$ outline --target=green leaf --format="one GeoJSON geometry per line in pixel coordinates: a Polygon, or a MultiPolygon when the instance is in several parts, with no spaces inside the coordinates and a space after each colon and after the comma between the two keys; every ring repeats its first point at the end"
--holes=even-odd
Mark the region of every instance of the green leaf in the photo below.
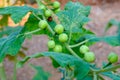
{"type": "Polygon", "coordinates": [[[85,6],[78,2],[73,3],[75,2],[68,2],[65,6],[65,8],[63,9],[68,10],[73,9],[77,9],[80,14],[87,16],[91,13],[90,12],[91,7],[89,6],[85,6]]]}
{"type": "Polygon", "coordinates": [[[19,62],[17,65],[19,67],[23,66],[23,64],[27,61],[32,58],[36,58],[44,56],[47,57],[49,57],[55,60],[61,67],[65,67],[69,65],[70,66],[74,66],[77,79],[78,80],[82,80],[82,78],[84,78],[88,73],[90,69],[89,67],[90,67],[88,63],[87,63],[81,59],[79,59],[70,55],[61,53],[49,52],[42,52],[44,53],[33,54],[35,55],[28,56],[19,62]]]}
{"type": "Polygon", "coordinates": [[[65,31],[69,33],[69,32],[76,33],[81,31],[80,27],[81,28],[83,28],[81,27],[89,21],[89,18],[85,17],[87,16],[82,15],[78,12],[79,8],[74,8],[69,10],[64,10],[60,12],[56,15],[58,15],[58,18],[63,26],[64,26],[65,30],[65,31]]]}
{"type": "Polygon", "coordinates": [[[0,15],[10,15],[12,19],[15,23],[19,23],[25,15],[29,12],[33,12],[37,14],[38,13],[40,12],[38,10],[28,6],[11,6],[9,7],[0,8],[0,15]]]}
{"type": "MultiPolygon", "coordinates": [[[[90,12],[90,7],[87,6],[87,7],[84,6],[78,2],[74,3],[75,2],[70,2],[66,4],[65,9],[57,14],[59,20],[64,27],[66,32],[70,34],[71,32],[72,36],[71,39],[74,40],[76,40],[80,38],[82,34],[85,34],[87,30],[86,30],[83,28],[85,24],[89,21],[91,20],[88,18],[88,16],[90,12]]],[[[70,35],[69,36],[70,38],[70,35]]]]}
{"type": "Polygon", "coordinates": [[[31,65],[33,69],[34,68],[36,70],[36,74],[34,76],[32,80],[48,80],[51,75],[50,73],[44,71],[42,67],[40,66],[31,65]]]}
{"type": "Polygon", "coordinates": [[[8,35],[7,36],[12,33],[21,29],[23,28],[19,26],[15,27],[11,27],[7,26],[3,28],[0,32],[0,37],[3,37],[4,35],[8,35]]]}
{"type": "Polygon", "coordinates": [[[120,22],[116,20],[112,19],[107,23],[107,24],[105,28],[105,32],[114,25],[118,27],[119,27],[120,22]]]}
{"type": "Polygon", "coordinates": [[[3,26],[1,27],[6,26],[8,25],[8,15],[6,15],[2,16],[2,18],[0,20],[0,26],[3,26]]]}
{"type": "Polygon", "coordinates": [[[13,56],[16,55],[21,47],[21,45],[23,42],[25,38],[24,36],[17,36],[20,34],[24,31],[24,28],[21,29],[16,32],[11,33],[8,37],[6,37],[0,38],[0,62],[3,61],[4,57],[5,59],[6,54],[9,54],[13,56]]]}
{"type": "Polygon", "coordinates": [[[120,76],[114,73],[110,72],[103,72],[105,73],[101,73],[101,74],[110,78],[113,80],[120,80],[120,76]]]}

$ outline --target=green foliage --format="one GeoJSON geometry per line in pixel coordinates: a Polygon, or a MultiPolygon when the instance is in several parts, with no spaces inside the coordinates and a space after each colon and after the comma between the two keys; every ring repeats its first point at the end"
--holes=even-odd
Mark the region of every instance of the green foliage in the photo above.
{"type": "Polygon", "coordinates": [[[29,12],[32,12],[36,13],[40,12],[35,9],[31,7],[25,6],[19,6],[21,7],[17,6],[12,6],[10,7],[0,8],[0,15],[10,15],[12,19],[15,23],[19,23],[25,15],[29,12]]]}
{"type": "Polygon", "coordinates": [[[6,15],[2,16],[2,18],[0,20],[0,26],[7,26],[8,24],[8,15],[6,15]]]}
{"type": "Polygon", "coordinates": [[[52,75],[49,73],[44,71],[42,67],[40,66],[31,65],[36,71],[36,73],[33,78],[32,80],[50,80],[48,78],[52,75]]]}
{"type": "MultiPolygon", "coordinates": [[[[86,16],[89,15],[90,11],[90,7],[85,7],[79,3],[78,2],[74,3],[72,2],[70,2],[66,4],[65,9],[57,14],[59,19],[61,23],[64,27],[66,32],[68,33],[72,33],[74,36],[72,36],[71,40],[72,38],[75,39],[72,37],[75,37],[76,34],[80,35],[83,25],[85,25],[90,19],[86,16]]],[[[77,36],[78,38],[81,36],[77,36]]]]}
{"type": "Polygon", "coordinates": [[[79,59],[70,55],[60,53],[50,52],[42,52],[44,53],[33,54],[35,55],[28,56],[18,63],[17,66],[20,67],[27,61],[32,58],[36,58],[41,57],[43,56],[52,58],[53,59],[62,67],[67,67],[69,64],[69,66],[73,66],[75,68],[75,72],[76,74],[77,80],[82,80],[88,73],[90,69],[89,67],[90,67],[88,63],[87,63],[81,59],[79,59]]]}
{"type": "Polygon", "coordinates": [[[18,31],[23,28],[21,26],[13,27],[12,27],[7,26],[3,28],[0,32],[0,37],[3,37],[4,35],[8,35],[7,36],[12,33],[18,30],[18,31]]]}
{"type": "Polygon", "coordinates": [[[22,33],[24,28],[22,29],[20,29],[16,32],[11,33],[9,36],[1,38],[0,41],[1,42],[0,45],[0,62],[3,61],[4,57],[5,59],[6,54],[11,54],[9,55],[15,56],[18,52],[21,47],[22,44],[25,38],[24,36],[20,36],[18,35],[22,33]]]}
{"type": "MultiPolygon", "coordinates": [[[[101,75],[106,76],[113,79],[114,80],[119,80],[120,76],[119,76],[115,74],[116,72],[113,73],[114,70],[119,69],[120,65],[112,65],[112,63],[107,63],[103,66],[101,67],[97,67],[96,64],[92,64],[89,62],[93,62],[95,59],[95,55],[89,49],[89,48],[84,47],[80,50],[80,46],[85,45],[89,46],[96,42],[101,42],[99,41],[105,42],[113,46],[120,46],[120,22],[115,20],[110,20],[106,27],[105,32],[114,25],[118,27],[117,33],[116,35],[108,36],[103,36],[101,37],[97,36],[91,31],[85,28],[85,26],[90,19],[88,17],[90,13],[90,6],[85,6],[78,2],[68,2],[65,6],[63,10],[60,10],[60,4],[59,2],[58,2],[53,5],[54,4],[49,1],[51,0],[45,0],[46,5],[42,2],[38,0],[36,0],[38,4],[39,9],[35,9],[31,7],[27,6],[12,6],[8,7],[0,8],[0,15],[4,16],[0,19],[0,27],[2,27],[0,33],[0,62],[4,62],[3,61],[7,54],[8,55],[15,57],[17,59],[17,54],[20,53],[20,50],[24,41],[29,35],[31,36],[32,34],[37,35],[35,34],[39,35],[43,34],[47,35],[52,42],[48,43],[49,52],[39,52],[39,53],[27,56],[21,60],[17,62],[16,63],[17,60],[15,60],[15,70],[17,65],[18,69],[19,68],[23,66],[25,62],[27,62],[29,59],[43,57],[49,57],[52,61],[54,67],[56,68],[60,67],[64,69],[63,75],[62,79],[65,80],[69,78],[71,80],[75,78],[77,79],[75,80],[96,80],[97,78],[102,79],[101,75]],[[24,25],[23,27],[17,26],[19,27],[11,28],[13,27],[8,27],[8,17],[10,16],[14,22],[15,23],[19,23],[25,16],[30,11],[30,15],[27,21],[24,25]],[[40,21],[45,21],[43,22],[39,24],[40,21]],[[51,4],[47,4],[48,1],[51,4]],[[58,11],[54,11],[58,9],[59,9],[58,11]],[[45,10],[50,10],[46,12],[45,10]],[[59,26],[55,27],[59,24],[59,26]],[[66,35],[61,35],[64,34],[66,35]]],[[[46,80],[50,77],[49,73],[44,71],[41,67],[32,65],[32,66],[37,72],[33,79],[34,80],[46,80]]],[[[13,73],[16,74],[16,72],[13,73]]]]}
{"type": "Polygon", "coordinates": [[[101,74],[105,76],[106,76],[112,79],[113,80],[119,80],[120,79],[120,75],[118,75],[113,72],[105,72],[101,74]]]}

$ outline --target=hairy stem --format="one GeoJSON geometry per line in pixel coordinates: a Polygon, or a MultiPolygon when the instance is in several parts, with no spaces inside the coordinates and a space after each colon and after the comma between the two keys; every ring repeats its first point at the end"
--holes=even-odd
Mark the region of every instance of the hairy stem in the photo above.
{"type": "MultiPolygon", "coordinates": [[[[51,28],[49,24],[48,25],[47,29],[48,27],[48,30],[53,34],[51,35],[55,35],[55,33],[52,28],[51,28]]],[[[43,15],[43,19],[46,20],[46,19],[43,15]]]]}
{"type": "Polygon", "coordinates": [[[14,59],[15,57],[14,61],[14,65],[13,76],[13,80],[17,80],[17,72],[16,67],[17,61],[17,57],[15,55],[14,59]]]}
{"type": "Polygon", "coordinates": [[[67,48],[72,55],[82,60],[75,52],[71,49],[67,43],[65,43],[66,48],[67,48]]]}
{"type": "Polygon", "coordinates": [[[27,35],[35,33],[41,30],[39,27],[38,29],[34,30],[33,31],[24,33],[24,35],[27,35]]]}
{"type": "Polygon", "coordinates": [[[95,71],[93,74],[93,80],[97,80],[97,75],[95,71]]]}
{"type": "Polygon", "coordinates": [[[111,71],[115,70],[119,68],[120,68],[120,64],[110,67],[99,70],[94,70],[94,72],[98,73],[111,71]]]}
{"type": "Polygon", "coordinates": [[[35,13],[31,13],[39,20],[41,20],[41,18],[39,18],[35,13]]]}
{"type": "Polygon", "coordinates": [[[94,38],[90,38],[90,39],[85,40],[81,42],[74,45],[70,45],[69,47],[73,48],[81,45],[87,42],[92,39],[94,38]]]}
{"type": "Polygon", "coordinates": [[[0,63],[0,80],[7,80],[6,77],[5,69],[4,68],[4,64],[2,63],[0,63]]]}

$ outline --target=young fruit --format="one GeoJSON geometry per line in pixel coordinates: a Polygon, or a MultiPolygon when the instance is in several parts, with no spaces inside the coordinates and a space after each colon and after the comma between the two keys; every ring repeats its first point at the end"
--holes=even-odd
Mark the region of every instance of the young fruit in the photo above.
{"type": "Polygon", "coordinates": [[[94,62],[95,60],[95,54],[92,52],[88,52],[84,54],[84,57],[85,61],[90,62],[94,62]]]}
{"type": "Polygon", "coordinates": [[[55,41],[54,40],[50,40],[50,42],[49,40],[47,44],[48,48],[54,48],[55,46],[55,41]]]}
{"type": "Polygon", "coordinates": [[[114,63],[118,61],[118,55],[115,53],[111,52],[108,56],[108,60],[110,63],[114,63]]]}
{"type": "Polygon", "coordinates": [[[55,52],[62,52],[62,46],[60,45],[56,45],[53,50],[55,52]]]}
{"type": "Polygon", "coordinates": [[[61,24],[57,24],[54,29],[56,33],[60,34],[63,33],[64,29],[64,28],[61,24]]]}
{"type": "Polygon", "coordinates": [[[43,20],[39,21],[39,26],[41,29],[45,29],[48,25],[47,21],[46,20],[43,20]]]}
{"type": "Polygon", "coordinates": [[[85,45],[82,45],[79,49],[80,53],[84,54],[85,53],[89,51],[89,47],[85,45]]]}
{"type": "Polygon", "coordinates": [[[65,33],[63,33],[59,35],[59,41],[62,42],[66,42],[68,39],[68,35],[65,33]]]}
{"type": "Polygon", "coordinates": [[[52,16],[52,11],[50,10],[46,10],[45,12],[45,16],[48,17],[52,16]]]}
{"type": "Polygon", "coordinates": [[[53,8],[55,8],[55,9],[60,7],[60,3],[57,1],[56,0],[53,4],[53,8]]]}

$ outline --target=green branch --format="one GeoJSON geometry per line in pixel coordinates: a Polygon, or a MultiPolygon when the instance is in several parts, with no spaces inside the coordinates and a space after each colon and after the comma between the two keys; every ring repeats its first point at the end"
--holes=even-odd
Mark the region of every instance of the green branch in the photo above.
{"type": "Polygon", "coordinates": [[[38,29],[28,32],[21,34],[20,34],[16,37],[23,36],[24,36],[35,33],[41,30],[39,27],[38,29]]]}
{"type": "Polygon", "coordinates": [[[71,49],[67,43],[65,43],[65,46],[73,56],[78,57],[76,58],[83,60],[71,49]]]}
{"type": "Polygon", "coordinates": [[[115,70],[119,68],[120,68],[120,64],[110,67],[99,70],[92,70],[97,73],[98,73],[111,71],[115,70]]]}
{"type": "Polygon", "coordinates": [[[15,56],[14,59],[14,65],[13,76],[13,80],[17,80],[17,68],[16,70],[17,62],[17,56],[15,56]]]}
{"type": "Polygon", "coordinates": [[[95,37],[88,39],[76,44],[68,46],[71,48],[77,47],[85,43],[94,38],[95,37]]]}
{"type": "Polygon", "coordinates": [[[4,66],[4,64],[2,63],[0,63],[0,80],[7,80],[5,71],[4,66]]]}

